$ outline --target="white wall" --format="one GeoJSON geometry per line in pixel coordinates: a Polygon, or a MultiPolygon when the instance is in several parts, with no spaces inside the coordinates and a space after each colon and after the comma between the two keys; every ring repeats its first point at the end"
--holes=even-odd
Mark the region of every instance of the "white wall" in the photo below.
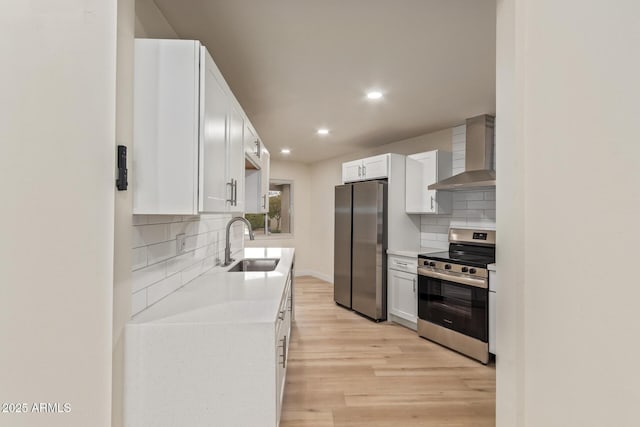
{"type": "Polygon", "coordinates": [[[173,39],[180,38],[166,18],[157,6],[153,0],[135,0],[135,36],[143,38],[154,38],[173,39]]]}
{"type": "Polygon", "coordinates": [[[293,234],[280,239],[274,235],[266,237],[257,236],[255,241],[245,240],[245,247],[291,247],[296,248],[296,274],[300,275],[315,274],[311,269],[311,255],[313,244],[310,238],[312,225],[311,220],[312,199],[310,179],[310,166],[304,163],[273,159],[272,157],[270,165],[270,175],[272,179],[293,181],[293,234]]]}
{"type": "Polygon", "coordinates": [[[0,402],[51,403],[70,404],[71,413],[0,414],[0,425],[13,427],[28,426],[64,427],[109,426],[111,415],[112,300],[113,284],[115,157],[116,1],[86,2],[69,1],[52,3],[47,0],[7,0],[2,3],[0,56],[4,59],[0,71],[0,142],[2,150],[0,169],[3,185],[3,203],[0,212],[0,379],[0,402]]]}
{"type": "Polygon", "coordinates": [[[341,166],[343,162],[385,153],[412,154],[437,149],[451,151],[452,131],[450,127],[444,130],[388,144],[371,149],[363,150],[310,165],[311,183],[311,222],[310,269],[314,271],[327,280],[333,280],[334,222],[334,186],[341,184],[341,166]]]}
{"type": "Polygon", "coordinates": [[[640,213],[640,146],[637,141],[640,130],[640,84],[640,57],[636,54],[640,39],[637,22],[640,10],[638,1],[604,2],[600,1],[502,0],[498,2],[498,229],[497,257],[500,288],[498,315],[498,328],[498,426],[638,426],[637,404],[640,400],[640,349],[638,313],[640,290],[632,268],[637,263],[640,228],[636,226],[640,213]]]}
{"type": "MultiPolygon", "coordinates": [[[[117,191],[115,196],[114,253],[113,321],[112,412],[112,427],[119,427],[123,423],[124,355],[124,326],[131,316],[131,254],[132,188],[127,191],[117,191]]],[[[128,171],[130,177],[133,172],[132,144],[133,132],[133,95],[132,86],[133,82],[134,26],[135,16],[133,0],[118,0],[117,48],[116,111],[116,136],[115,145],[124,145],[128,147],[128,171]]]]}

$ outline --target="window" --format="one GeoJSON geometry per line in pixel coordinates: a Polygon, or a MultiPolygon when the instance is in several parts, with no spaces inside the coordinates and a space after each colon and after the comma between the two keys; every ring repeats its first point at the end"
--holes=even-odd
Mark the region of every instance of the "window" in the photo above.
{"type": "Polygon", "coordinates": [[[293,218],[293,187],[292,182],[280,180],[271,180],[269,187],[269,212],[265,214],[244,214],[248,221],[249,220],[256,235],[267,235],[290,234],[293,232],[292,226],[293,218]]]}

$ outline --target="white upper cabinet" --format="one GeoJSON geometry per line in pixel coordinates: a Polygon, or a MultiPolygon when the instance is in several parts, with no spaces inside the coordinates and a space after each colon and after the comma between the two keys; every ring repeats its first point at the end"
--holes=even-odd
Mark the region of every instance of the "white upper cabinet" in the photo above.
{"type": "Polygon", "coordinates": [[[362,179],[361,169],[362,171],[362,161],[360,160],[348,162],[342,164],[342,183],[357,181],[362,179]]]}
{"type": "Polygon", "coordinates": [[[270,153],[262,143],[251,125],[247,120],[245,124],[245,140],[244,144],[245,152],[245,211],[249,213],[267,213],[269,209],[268,202],[270,171],[270,153]]]}
{"type": "MultiPolygon", "coordinates": [[[[200,182],[200,199],[199,212],[224,212],[230,204],[232,188],[227,177],[225,162],[227,151],[227,142],[230,131],[228,112],[230,107],[229,100],[223,86],[216,76],[217,68],[211,57],[205,49],[201,47],[201,60],[204,65],[201,69],[201,82],[200,89],[201,93],[200,160],[199,170],[200,182]]],[[[181,170],[177,169],[173,173],[179,174],[181,170]]],[[[196,122],[193,126],[199,126],[196,122]]]]}
{"type": "Polygon", "coordinates": [[[244,149],[246,158],[252,163],[257,166],[260,167],[262,161],[261,159],[263,146],[256,132],[250,123],[247,121],[245,124],[245,128],[244,149]]]}
{"type": "Polygon", "coordinates": [[[387,178],[389,175],[389,154],[385,154],[348,162],[342,164],[342,183],[387,178]]]}
{"type": "Polygon", "coordinates": [[[428,190],[428,186],[451,176],[452,168],[452,160],[451,153],[437,150],[407,156],[406,161],[406,202],[405,209],[407,213],[414,214],[439,214],[450,213],[452,208],[452,193],[446,191],[428,190]]]}
{"type": "Polygon", "coordinates": [[[269,195],[270,173],[270,154],[263,145],[261,148],[261,158],[262,162],[261,175],[261,194],[260,196],[261,208],[260,212],[265,213],[269,212],[269,195]]]}
{"type": "Polygon", "coordinates": [[[134,214],[174,214],[193,215],[210,212],[242,212],[244,208],[244,133],[246,117],[209,53],[198,41],[181,40],[135,39],[134,115],[134,165],[133,170],[134,214]]]}
{"type": "Polygon", "coordinates": [[[244,212],[245,204],[244,186],[245,168],[244,139],[244,117],[241,109],[238,104],[231,107],[229,131],[230,129],[227,154],[227,181],[232,191],[229,204],[229,211],[236,212],[244,212]]]}
{"type": "Polygon", "coordinates": [[[387,154],[371,157],[363,159],[363,173],[364,179],[377,179],[384,178],[388,177],[389,173],[389,155],[387,154]]]}

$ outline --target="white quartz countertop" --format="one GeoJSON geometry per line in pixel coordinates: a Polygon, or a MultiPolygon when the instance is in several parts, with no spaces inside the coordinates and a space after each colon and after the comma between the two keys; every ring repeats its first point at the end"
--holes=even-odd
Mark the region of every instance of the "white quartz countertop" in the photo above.
{"type": "Polygon", "coordinates": [[[417,258],[419,254],[432,253],[446,251],[446,249],[431,248],[425,247],[421,247],[418,251],[414,250],[394,249],[387,249],[387,255],[395,255],[408,257],[417,258]]]}
{"type": "Polygon", "coordinates": [[[218,269],[205,273],[167,297],[137,315],[129,322],[130,326],[149,324],[222,324],[255,323],[273,323],[277,316],[287,279],[294,257],[295,248],[245,248],[243,258],[279,258],[280,260],[275,270],[268,272],[228,272],[218,269]]]}
{"type": "Polygon", "coordinates": [[[489,264],[487,268],[489,269],[487,270],[493,271],[497,271],[496,268],[496,264],[494,263],[490,264],[489,264]]]}

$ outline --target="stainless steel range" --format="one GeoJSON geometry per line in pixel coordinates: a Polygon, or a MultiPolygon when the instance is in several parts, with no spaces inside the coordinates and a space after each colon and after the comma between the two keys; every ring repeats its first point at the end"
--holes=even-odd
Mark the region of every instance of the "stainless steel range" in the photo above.
{"type": "Polygon", "coordinates": [[[449,251],[429,254],[420,254],[418,262],[418,335],[450,348],[486,364],[489,360],[488,334],[488,304],[489,280],[488,265],[495,262],[495,230],[473,230],[452,228],[449,232],[449,251]]]}

